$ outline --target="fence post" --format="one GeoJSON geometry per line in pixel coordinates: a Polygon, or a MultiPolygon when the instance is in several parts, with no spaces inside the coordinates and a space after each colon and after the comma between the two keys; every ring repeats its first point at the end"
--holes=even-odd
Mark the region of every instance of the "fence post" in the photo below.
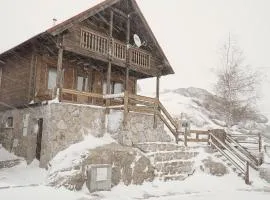
{"type": "Polygon", "coordinates": [[[259,141],[258,140],[259,144],[259,153],[261,153],[262,147],[262,140],[260,132],[258,135],[259,141]]]}
{"type": "Polygon", "coordinates": [[[210,131],[208,131],[208,145],[210,145],[210,139],[211,135],[210,137],[210,131]]]}
{"type": "Polygon", "coordinates": [[[184,136],[184,144],[187,148],[187,127],[185,127],[184,136]]]}
{"type": "Polygon", "coordinates": [[[249,163],[250,162],[246,161],[246,168],[245,181],[246,184],[250,184],[249,177],[249,163]]]}

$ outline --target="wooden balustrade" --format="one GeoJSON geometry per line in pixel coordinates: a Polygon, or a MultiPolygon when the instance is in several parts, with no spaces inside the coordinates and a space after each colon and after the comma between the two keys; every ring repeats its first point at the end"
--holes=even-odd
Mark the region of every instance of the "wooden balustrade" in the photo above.
{"type": "Polygon", "coordinates": [[[113,44],[113,57],[121,60],[126,60],[126,46],[125,44],[118,41],[114,41],[113,44]]]}
{"type": "Polygon", "coordinates": [[[95,52],[107,55],[109,51],[109,41],[107,37],[99,35],[99,34],[89,31],[83,30],[82,28],[81,33],[81,48],[82,48],[95,52]]]}
{"type": "MultiPolygon", "coordinates": [[[[105,55],[109,55],[110,45],[110,39],[104,35],[98,33],[94,31],[82,29],[81,32],[80,47],[87,50],[97,53],[105,55]]],[[[150,69],[151,65],[151,58],[150,54],[138,48],[134,48],[133,47],[129,48],[129,54],[130,64],[133,65],[147,69],[150,69]]],[[[121,60],[125,63],[127,56],[127,48],[126,44],[117,40],[113,39],[112,38],[111,49],[111,53],[112,57],[116,59],[121,60]]]]}
{"type": "Polygon", "coordinates": [[[131,64],[137,65],[138,66],[149,69],[150,67],[150,62],[151,58],[150,54],[147,53],[139,49],[133,48],[131,48],[130,59],[131,64]]]}

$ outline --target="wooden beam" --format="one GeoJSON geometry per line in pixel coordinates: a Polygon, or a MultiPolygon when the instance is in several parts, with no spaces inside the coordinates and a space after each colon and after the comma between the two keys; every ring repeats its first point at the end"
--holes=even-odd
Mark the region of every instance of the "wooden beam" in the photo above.
{"type": "Polygon", "coordinates": [[[130,52],[129,48],[130,38],[130,18],[128,15],[127,22],[126,38],[127,49],[126,52],[127,56],[126,57],[126,72],[125,85],[125,89],[127,92],[129,85],[129,76],[130,58],[129,54],[130,52]]]}
{"type": "Polygon", "coordinates": [[[112,10],[110,13],[110,37],[113,37],[113,23],[114,17],[114,13],[112,10]]]}
{"type": "Polygon", "coordinates": [[[159,99],[160,95],[160,76],[157,76],[156,79],[156,98],[159,99]]]}
{"type": "Polygon", "coordinates": [[[63,58],[63,45],[62,47],[63,37],[61,36],[59,36],[57,44],[58,48],[58,56],[57,69],[57,73],[56,86],[55,95],[54,93],[55,97],[59,96],[58,97],[61,102],[61,99],[60,99],[62,95],[61,94],[61,90],[63,85],[62,80],[63,80],[62,78],[63,58]]]}
{"type": "Polygon", "coordinates": [[[129,85],[129,69],[127,66],[126,71],[125,84],[125,90],[128,91],[129,85]]]}
{"type": "Polygon", "coordinates": [[[113,11],[118,14],[122,16],[123,17],[128,18],[128,14],[127,14],[120,10],[116,8],[112,7],[111,6],[112,11],[113,11]]]}
{"type": "MultiPolygon", "coordinates": [[[[112,45],[113,31],[113,24],[114,14],[112,10],[110,13],[110,34],[109,51],[109,59],[107,73],[106,90],[106,94],[109,95],[111,94],[111,73],[112,61],[113,49],[112,45]]],[[[106,99],[106,114],[109,114],[109,110],[108,108],[110,105],[110,100],[108,99],[106,99]]]]}

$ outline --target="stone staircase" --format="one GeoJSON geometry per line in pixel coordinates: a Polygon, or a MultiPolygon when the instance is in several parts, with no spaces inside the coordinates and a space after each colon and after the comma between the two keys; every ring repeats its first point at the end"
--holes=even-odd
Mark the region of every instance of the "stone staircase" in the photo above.
{"type": "Polygon", "coordinates": [[[158,177],[162,180],[166,181],[171,180],[183,180],[194,173],[195,168],[194,163],[195,165],[195,157],[200,153],[196,151],[196,148],[188,147],[181,146],[174,143],[156,142],[152,142],[150,143],[141,143],[134,145],[139,149],[145,153],[147,157],[151,160],[156,169],[158,177]]]}

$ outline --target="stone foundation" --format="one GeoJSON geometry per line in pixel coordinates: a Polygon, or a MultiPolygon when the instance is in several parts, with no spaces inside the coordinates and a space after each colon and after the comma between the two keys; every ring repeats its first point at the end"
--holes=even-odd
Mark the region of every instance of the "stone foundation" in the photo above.
{"type": "Polygon", "coordinates": [[[137,113],[132,112],[128,113],[127,119],[127,123],[126,127],[123,126],[122,121],[123,117],[123,113],[119,111],[112,111],[108,118],[108,132],[113,135],[114,138],[118,140],[119,143],[124,145],[131,146],[139,143],[152,142],[170,142],[174,139],[164,130],[164,124],[158,116],[157,118],[157,128],[154,128],[154,116],[152,115],[137,113]],[[114,126],[110,125],[114,122],[114,126]]]}
{"type": "Polygon", "coordinates": [[[16,109],[0,112],[0,121],[1,125],[0,134],[0,143],[8,150],[26,159],[28,163],[32,162],[36,157],[38,126],[38,120],[43,119],[41,151],[40,166],[45,168],[48,163],[58,152],[63,150],[69,146],[82,140],[84,136],[90,134],[96,137],[102,137],[106,131],[112,135],[119,143],[128,146],[133,146],[134,144],[148,142],[169,142],[173,139],[164,131],[164,123],[157,117],[157,128],[154,128],[154,119],[153,115],[128,112],[127,126],[123,128],[123,112],[119,111],[111,111],[110,115],[105,116],[105,109],[101,107],[63,103],[53,103],[51,104],[21,109],[16,109]],[[6,128],[5,123],[9,117],[13,117],[13,127],[6,128]]]}
{"type": "Polygon", "coordinates": [[[0,141],[5,148],[19,156],[24,157],[28,163],[32,162],[36,157],[37,137],[38,129],[37,120],[42,118],[43,120],[40,166],[45,168],[50,159],[52,158],[60,151],[77,142],[82,140],[84,135],[92,134],[97,137],[102,136],[105,131],[105,110],[102,108],[98,108],[87,106],[58,103],[22,109],[10,110],[0,113],[1,128],[0,133],[0,141]],[[13,117],[13,128],[5,128],[5,122],[8,117],[13,117]],[[28,120],[24,119],[28,116],[28,120]]]}

